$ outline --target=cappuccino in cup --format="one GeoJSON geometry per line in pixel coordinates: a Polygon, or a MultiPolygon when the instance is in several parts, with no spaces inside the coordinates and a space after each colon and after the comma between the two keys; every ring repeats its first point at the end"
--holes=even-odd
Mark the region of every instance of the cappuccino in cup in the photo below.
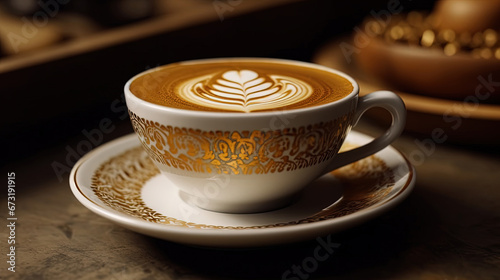
{"type": "Polygon", "coordinates": [[[188,110],[218,112],[262,112],[280,109],[286,110],[304,108],[327,104],[343,98],[353,91],[353,84],[344,77],[313,68],[300,66],[292,67],[283,64],[263,61],[214,61],[201,64],[197,63],[176,63],[161,67],[139,77],[131,83],[130,89],[134,95],[143,100],[166,107],[188,110]]]}
{"type": "Polygon", "coordinates": [[[267,58],[220,58],[181,62],[158,67],[139,74],[128,81],[125,87],[126,100],[133,127],[145,150],[165,177],[179,190],[179,194],[187,203],[207,210],[232,213],[247,213],[267,211],[288,205],[296,199],[307,185],[319,177],[337,168],[373,154],[387,146],[398,137],[404,128],[406,112],[403,102],[395,93],[384,91],[375,92],[362,97],[358,96],[359,88],[354,79],[341,72],[311,63],[267,58]],[[380,107],[387,110],[393,117],[393,123],[386,133],[365,145],[346,152],[338,152],[348,133],[365,111],[372,107],[380,107]]]}

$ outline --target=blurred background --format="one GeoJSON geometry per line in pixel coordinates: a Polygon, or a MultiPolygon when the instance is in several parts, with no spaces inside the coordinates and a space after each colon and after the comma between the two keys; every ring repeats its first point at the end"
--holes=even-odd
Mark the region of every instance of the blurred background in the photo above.
{"type": "MultiPolygon", "coordinates": [[[[335,235],[332,240],[342,245],[332,258],[322,263],[317,274],[329,279],[498,279],[500,258],[500,193],[498,188],[500,164],[500,43],[500,0],[226,0],[0,0],[0,140],[3,151],[0,157],[0,170],[16,173],[19,217],[19,270],[34,279],[64,274],[88,277],[121,279],[127,276],[148,279],[155,275],[196,279],[225,276],[261,279],[263,275],[278,276],[293,265],[305,262],[318,244],[314,242],[260,250],[237,251],[200,249],[151,239],[118,227],[94,215],[75,200],[68,186],[68,177],[75,162],[87,152],[107,142],[132,132],[123,95],[123,86],[129,78],[147,69],[173,62],[201,58],[241,56],[282,58],[313,62],[344,71],[359,81],[361,95],[380,89],[391,89],[404,99],[408,112],[406,131],[392,145],[406,155],[417,171],[417,185],[411,196],[396,210],[360,227],[335,235]]],[[[387,114],[370,109],[354,129],[371,136],[381,135],[388,124],[387,114]]]]}
{"type": "MultiPolygon", "coordinates": [[[[390,29],[372,24],[366,28],[367,16],[375,17],[375,23],[384,22],[397,25],[395,20],[418,21],[419,16],[400,17],[414,11],[422,11],[421,18],[436,8],[436,1],[386,0],[364,1],[292,0],[17,0],[0,0],[0,91],[4,99],[1,103],[2,120],[1,139],[7,149],[2,161],[20,160],[50,147],[87,138],[95,132],[94,146],[108,140],[108,134],[123,134],[131,132],[123,96],[123,86],[130,77],[149,68],[172,62],[200,58],[241,56],[272,57],[318,62],[333,61],[335,56],[348,63],[350,54],[359,55],[360,65],[367,74],[381,63],[369,60],[381,55],[364,52],[363,35],[375,36],[411,45],[411,36],[402,36],[408,24],[390,29]],[[336,54],[325,53],[325,48],[333,44],[336,54]]],[[[450,42],[438,43],[438,33],[424,38],[423,28],[417,36],[417,45],[442,49],[450,42]]],[[[418,116],[409,119],[409,125],[426,121],[418,116]]],[[[396,86],[398,81],[384,80],[382,75],[378,79],[396,86]]],[[[400,89],[408,91],[406,81],[400,89]]],[[[447,56],[454,53],[451,45],[447,56]]],[[[81,147],[82,154],[89,147],[81,147]]],[[[332,67],[342,67],[333,62],[332,67]]],[[[493,48],[490,56],[496,56],[493,48]]]]}

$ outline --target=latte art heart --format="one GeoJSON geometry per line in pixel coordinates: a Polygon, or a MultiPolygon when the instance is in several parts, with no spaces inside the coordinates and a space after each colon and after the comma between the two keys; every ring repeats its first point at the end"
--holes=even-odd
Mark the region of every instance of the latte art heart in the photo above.
{"type": "Polygon", "coordinates": [[[305,108],[327,104],[342,99],[353,91],[353,84],[346,78],[326,70],[303,65],[282,62],[269,59],[249,59],[230,59],[202,60],[198,62],[185,62],[168,64],[145,72],[134,79],[130,85],[130,91],[137,97],[150,103],[177,109],[199,111],[249,113],[254,113],[305,108]]]}
{"type": "Polygon", "coordinates": [[[279,75],[270,75],[260,74],[251,70],[230,70],[217,75],[205,75],[187,81],[179,86],[179,96],[186,101],[202,106],[233,111],[249,112],[282,107],[297,103],[308,98],[312,94],[313,90],[311,86],[304,81],[291,77],[279,75]]]}

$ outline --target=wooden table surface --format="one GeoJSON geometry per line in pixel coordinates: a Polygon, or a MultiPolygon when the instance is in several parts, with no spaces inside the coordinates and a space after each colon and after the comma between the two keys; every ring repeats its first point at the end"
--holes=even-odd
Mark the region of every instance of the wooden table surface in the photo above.
{"type": "MultiPolygon", "coordinates": [[[[60,181],[51,166],[55,162],[65,163],[69,148],[73,148],[83,139],[78,137],[71,141],[41,152],[28,160],[9,164],[1,173],[16,172],[16,214],[18,218],[16,230],[16,273],[7,271],[8,264],[3,260],[0,271],[1,279],[235,279],[240,278],[263,279],[281,279],[285,272],[301,265],[304,260],[311,255],[318,244],[316,240],[262,248],[231,250],[185,246],[145,236],[120,227],[90,212],[73,197],[68,184],[68,173],[64,173],[60,181]]],[[[331,279],[500,279],[500,157],[486,150],[442,144],[436,146],[434,152],[417,164],[417,182],[413,193],[400,205],[378,218],[357,227],[326,237],[341,246],[325,261],[319,263],[317,269],[309,273],[289,274],[288,279],[331,279]]],[[[407,155],[419,149],[414,136],[404,135],[393,145],[407,155]]],[[[126,121],[116,123],[115,130],[106,136],[104,142],[132,132],[130,124],[126,121]]],[[[384,129],[366,119],[360,123],[356,130],[375,136],[384,129]]],[[[2,193],[1,220],[6,223],[7,214],[5,197],[2,193]]],[[[6,251],[7,231],[1,230],[3,259],[6,251]]]]}

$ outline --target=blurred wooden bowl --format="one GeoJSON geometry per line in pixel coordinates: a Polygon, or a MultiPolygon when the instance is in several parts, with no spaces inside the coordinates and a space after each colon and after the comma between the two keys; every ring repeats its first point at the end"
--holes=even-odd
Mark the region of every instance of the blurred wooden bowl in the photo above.
{"type": "Polygon", "coordinates": [[[493,57],[489,59],[473,57],[471,54],[460,52],[450,56],[445,55],[442,49],[425,48],[420,46],[415,46],[398,43],[389,43],[382,39],[374,37],[358,54],[356,62],[360,69],[370,75],[400,90],[440,98],[463,100],[471,96],[481,97],[479,101],[487,103],[500,103],[500,59],[493,57]],[[484,85],[485,81],[490,81],[489,85],[484,85]]]}
{"type": "MultiPolygon", "coordinates": [[[[391,90],[397,93],[405,102],[408,114],[405,131],[432,140],[436,133],[441,133],[447,142],[482,147],[493,147],[498,148],[500,141],[500,134],[496,133],[500,125],[500,104],[485,104],[463,99],[458,101],[415,94],[411,91],[401,91],[360,70],[356,60],[348,60],[340,47],[342,43],[351,42],[349,38],[337,38],[318,50],[313,60],[316,63],[339,70],[353,77],[358,83],[360,87],[360,95],[362,96],[378,90],[391,90]]],[[[366,116],[387,127],[391,122],[391,118],[384,110],[375,108],[368,111],[366,116]]],[[[470,92],[468,96],[474,96],[474,92],[470,92]]],[[[500,80],[495,80],[498,84],[500,80]]],[[[496,87],[497,92],[500,87],[496,87]]]]}
{"type": "Polygon", "coordinates": [[[32,18],[25,17],[24,20],[6,13],[0,10],[0,48],[6,56],[19,54],[30,51],[40,49],[44,47],[50,46],[62,40],[63,37],[59,27],[55,24],[49,21],[45,24],[38,26],[33,22],[32,18]]]}

